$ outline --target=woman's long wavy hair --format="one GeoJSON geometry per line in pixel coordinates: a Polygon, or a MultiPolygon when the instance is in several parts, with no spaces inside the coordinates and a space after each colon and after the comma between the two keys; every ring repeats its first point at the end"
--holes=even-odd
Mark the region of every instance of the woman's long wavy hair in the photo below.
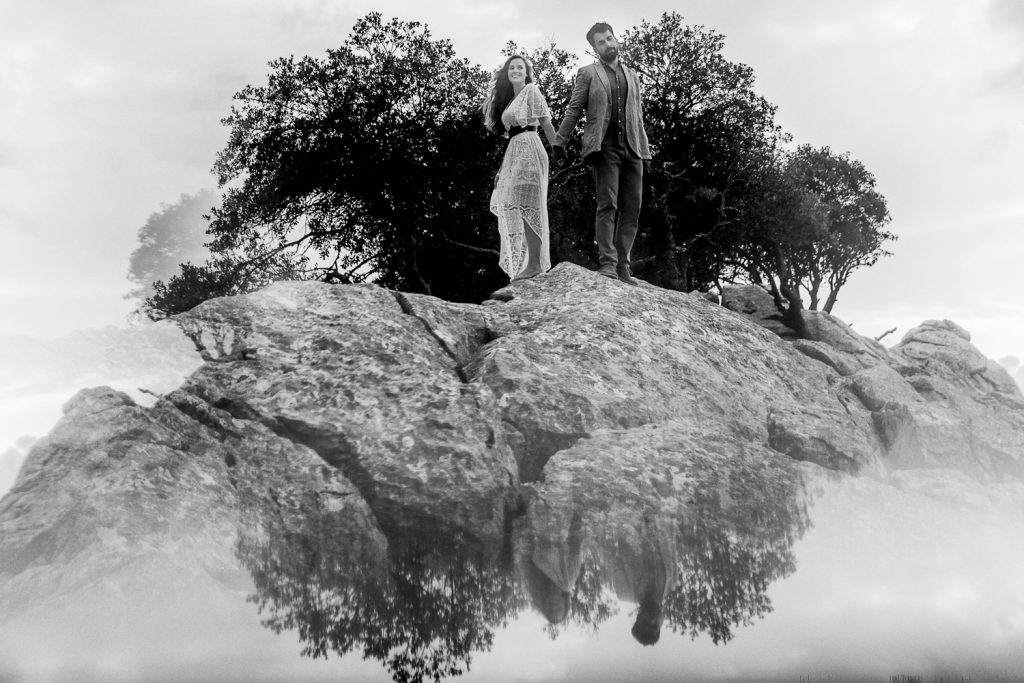
{"type": "Polygon", "coordinates": [[[494,132],[503,132],[503,126],[501,119],[502,113],[513,99],[515,95],[513,87],[508,77],[508,68],[513,60],[519,59],[525,62],[527,74],[524,83],[533,83],[533,66],[529,59],[520,55],[512,55],[507,59],[502,67],[494,73],[487,96],[482,105],[485,127],[494,132]]]}

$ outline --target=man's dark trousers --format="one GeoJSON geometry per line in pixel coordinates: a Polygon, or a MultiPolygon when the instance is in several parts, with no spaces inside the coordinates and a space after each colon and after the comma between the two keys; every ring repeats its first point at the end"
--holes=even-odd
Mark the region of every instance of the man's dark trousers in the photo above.
{"type": "Polygon", "coordinates": [[[600,265],[629,265],[631,249],[638,230],[638,219],[641,207],[642,191],[643,161],[625,146],[602,146],[601,151],[590,155],[587,160],[593,172],[597,204],[595,230],[600,265]]]}

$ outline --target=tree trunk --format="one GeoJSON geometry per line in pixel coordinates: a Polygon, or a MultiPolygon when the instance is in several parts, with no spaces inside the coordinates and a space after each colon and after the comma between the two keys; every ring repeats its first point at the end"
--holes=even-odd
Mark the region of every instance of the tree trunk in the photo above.
{"type": "Polygon", "coordinates": [[[803,304],[801,298],[797,289],[789,285],[781,285],[780,290],[782,295],[787,300],[788,305],[783,312],[783,323],[795,331],[799,339],[809,339],[809,332],[807,326],[802,314],[803,310],[803,304]]]}
{"type": "Polygon", "coordinates": [[[792,275],[791,269],[780,245],[774,243],[773,248],[779,282],[778,288],[773,284],[772,288],[776,306],[782,315],[782,322],[793,330],[799,339],[807,339],[809,335],[805,320],[802,315],[803,303],[800,296],[798,283],[794,283],[795,279],[792,275]],[[781,300],[785,298],[785,303],[781,300]]]}
{"type": "Polygon", "coordinates": [[[832,289],[829,294],[826,300],[825,304],[823,308],[824,312],[831,314],[832,309],[836,302],[837,298],[838,289],[832,289]]]}
{"type": "Polygon", "coordinates": [[[818,296],[822,282],[821,276],[812,278],[809,293],[810,302],[809,309],[813,311],[818,310],[819,296],[818,296]]]}

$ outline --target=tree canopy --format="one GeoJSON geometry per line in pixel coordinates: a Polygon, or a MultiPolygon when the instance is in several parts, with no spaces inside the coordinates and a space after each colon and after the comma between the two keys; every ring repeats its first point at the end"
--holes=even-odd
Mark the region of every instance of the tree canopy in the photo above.
{"type": "MultiPolygon", "coordinates": [[[[498,234],[487,204],[505,142],[484,129],[479,108],[491,75],[457,55],[450,41],[434,39],[425,25],[369,14],[356,23],[348,40],[322,57],[282,58],[272,62],[266,84],[242,88],[223,122],[231,132],[213,167],[224,195],[211,211],[207,239],[214,257],[158,284],[146,307],[152,318],[184,310],[208,296],[245,291],[277,278],[315,278],[330,282],[372,281],[393,288],[462,301],[480,301],[505,282],[497,266],[498,234]]],[[[890,217],[870,171],[848,154],[804,145],[789,151],[790,138],[775,121],[775,107],[756,91],[753,69],[724,58],[725,36],[702,26],[688,26],[676,12],[621,32],[622,57],[637,73],[643,87],[644,121],[654,152],[645,176],[640,232],[633,251],[633,271],[653,284],[679,290],[705,289],[736,281],[761,283],[772,292],[781,311],[798,323],[803,308],[831,310],[853,271],[874,264],[895,236],[884,229],[890,217]]],[[[552,260],[594,265],[592,180],[576,139],[567,148],[568,167],[552,175],[549,196],[552,260]]],[[[577,56],[550,44],[527,52],[556,123],[561,119],[574,82],[577,56]]],[[[504,54],[525,52],[510,42],[504,54]]]]}
{"type": "Polygon", "coordinates": [[[349,40],[322,59],[286,57],[272,62],[268,83],[243,89],[224,124],[232,130],[227,146],[217,157],[215,171],[225,192],[222,205],[213,211],[210,232],[214,252],[237,254],[241,269],[260,270],[277,254],[295,253],[294,265],[307,276],[346,283],[372,278],[384,286],[454,298],[481,279],[497,284],[489,268],[487,204],[481,200],[501,149],[488,140],[475,115],[487,73],[456,56],[449,41],[432,39],[427,28],[417,22],[385,21],[376,12],[358,21],[349,40]],[[457,236],[473,248],[452,246],[457,236]]]}

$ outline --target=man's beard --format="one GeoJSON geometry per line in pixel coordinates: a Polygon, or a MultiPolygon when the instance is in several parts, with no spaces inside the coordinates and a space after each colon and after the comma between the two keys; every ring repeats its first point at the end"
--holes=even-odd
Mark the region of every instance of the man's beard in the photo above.
{"type": "Polygon", "coordinates": [[[608,47],[602,52],[601,57],[603,61],[608,62],[614,61],[618,56],[618,49],[615,47],[608,47]]]}

